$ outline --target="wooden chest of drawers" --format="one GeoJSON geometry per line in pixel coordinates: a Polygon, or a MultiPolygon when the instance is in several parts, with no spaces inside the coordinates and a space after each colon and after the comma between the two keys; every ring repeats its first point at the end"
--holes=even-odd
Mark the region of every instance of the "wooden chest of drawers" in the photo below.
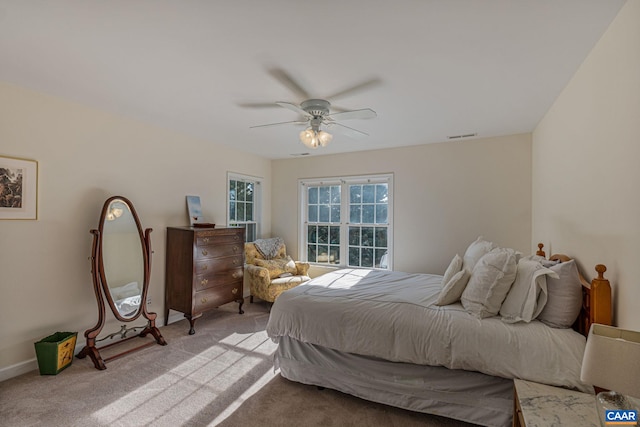
{"type": "Polygon", "coordinates": [[[244,228],[210,228],[168,227],[166,246],[165,301],[165,326],[167,322],[170,309],[182,312],[190,323],[189,334],[195,334],[194,323],[204,312],[232,301],[239,302],[239,313],[243,314],[244,233],[244,228]]]}

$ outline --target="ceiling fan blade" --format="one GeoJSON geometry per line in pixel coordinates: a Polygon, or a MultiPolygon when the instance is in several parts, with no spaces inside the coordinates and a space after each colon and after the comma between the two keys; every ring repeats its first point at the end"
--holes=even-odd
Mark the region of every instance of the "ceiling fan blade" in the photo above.
{"type": "Polygon", "coordinates": [[[328,115],[328,117],[334,120],[340,120],[363,119],[369,119],[377,117],[377,113],[373,110],[368,108],[366,109],[353,110],[342,112],[340,112],[328,115]]]}
{"type": "Polygon", "coordinates": [[[272,68],[268,70],[268,71],[273,77],[291,90],[302,99],[307,99],[312,97],[309,94],[291,75],[284,70],[280,68],[272,68]]]}
{"type": "Polygon", "coordinates": [[[292,103],[286,102],[279,102],[281,101],[275,103],[280,106],[302,115],[305,117],[313,117],[297,105],[292,103]]]}
{"type": "Polygon", "coordinates": [[[268,124],[250,126],[250,128],[268,127],[288,124],[301,125],[305,125],[309,123],[306,121],[288,121],[286,122],[280,122],[268,124]]]}
{"type": "Polygon", "coordinates": [[[273,102],[269,102],[271,103],[239,103],[238,106],[244,108],[274,108],[278,105],[273,102]]]}
{"type": "Polygon", "coordinates": [[[331,100],[360,92],[366,89],[379,85],[382,81],[378,78],[373,78],[358,84],[342,90],[325,98],[331,100]]]}
{"type": "Polygon", "coordinates": [[[329,122],[325,124],[328,128],[344,135],[350,137],[354,139],[359,139],[363,137],[370,136],[366,133],[342,124],[335,122],[329,122]]]}
{"type": "Polygon", "coordinates": [[[343,106],[337,106],[333,104],[331,104],[331,107],[330,107],[332,111],[338,112],[342,113],[341,112],[353,111],[351,109],[342,107],[343,106]]]}

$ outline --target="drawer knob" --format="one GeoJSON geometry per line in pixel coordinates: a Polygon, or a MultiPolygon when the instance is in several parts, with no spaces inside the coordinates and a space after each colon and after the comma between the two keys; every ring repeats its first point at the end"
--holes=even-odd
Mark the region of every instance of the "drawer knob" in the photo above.
{"type": "Polygon", "coordinates": [[[232,291],[232,295],[233,293],[234,295],[238,293],[238,288],[234,288],[232,291]]]}
{"type": "Polygon", "coordinates": [[[242,277],[242,273],[240,272],[234,272],[232,275],[232,276],[234,279],[238,279],[238,278],[242,277]]]}
{"type": "Polygon", "coordinates": [[[236,246],[234,247],[233,248],[233,252],[238,252],[239,248],[236,246]]]}
{"type": "Polygon", "coordinates": [[[234,235],[233,239],[234,237],[234,240],[238,240],[239,238],[239,236],[238,235],[234,235]]]}
{"type": "Polygon", "coordinates": [[[206,285],[208,283],[208,279],[204,278],[206,279],[201,280],[201,284],[204,285],[206,285]]]}
{"type": "Polygon", "coordinates": [[[205,243],[208,243],[209,242],[209,238],[204,238],[201,240],[205,243]]]}
{"type": "Polygon", "coordinates": [[[239,263],[240,262],[236,259],[235,258],[232,262],[233,265],[238,265],[239,263]]]}
{"type": "Polygon", "coordinates": [[[203,249],[202,253],[204,256],[208,255],[208,251],[204,250],[203,249]]]}
{"type": "Polygon", "coordinates": [[[204,270],[207,270],[208,269],[208,265],[206,264],[202,266],[203,271],[204,270]]]}
{"type": "Polygon", "coordinates": [[[209,300],[205,297],[201,298],[201,303],[203,303],[203,304],[207,302],[209,300]]]}

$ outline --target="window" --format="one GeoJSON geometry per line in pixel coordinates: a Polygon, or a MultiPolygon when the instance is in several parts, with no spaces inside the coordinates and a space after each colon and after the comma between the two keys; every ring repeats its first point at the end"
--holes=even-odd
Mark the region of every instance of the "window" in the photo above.
{"type": "Polygon", "coordinates": [[[391,269],[392,237],[392,175],[375,175],[362,177],[330,178],[319,180],[300,180],[301,215],[301,251],[300,258],[312,263],[341,266],[391,269]]]}
{"type": "Polygon", "coordinates": [[[261,179],[254,177],[232,173],[228,173],[228,195],[227,224],[230,226],[237,226],[244,227],[246,231],[245,236],[247,242],[255,241],[258,237],[260,232],[260,193],[261,179]]]}

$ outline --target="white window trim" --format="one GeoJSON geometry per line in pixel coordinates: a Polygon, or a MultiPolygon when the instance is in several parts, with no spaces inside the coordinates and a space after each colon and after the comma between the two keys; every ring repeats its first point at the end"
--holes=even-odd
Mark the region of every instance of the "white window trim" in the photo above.
{"type": "MultiPolygon", "coordinates": [[[[339,185],[381,183],[387,183],[389,188],[388,215],[388,233],[387,237],[388,263],[388,270],[393,270],[394,249],[393,236],[393,197],[394,192],[393,183],[393,173],[388,174],[380,174],[304,179],[298,179],[299,197],[299,216],[298,221],[299,225],[298,236],[298,259],[306,261],[307,257],[306,231],[308,210],[307,207],[307,199],[308,195],[306,189],[309,185],[339,185]]],[[[349,202],[348,197],[341,197],[341,219],[340,224],[341,234],[340,236],[341,242],[348,242],[347,232],[349,224],[348,215],[344,214],[349,212],[349,202]]],[[[346,262],[334,267],[347,268],[346,261],[347,259],[346,254],[340,258],[346,262]]],[[[311,263],[312,265],[327,266],[325,263],[311,263]]],[[[346,246],[343,248],[341,243],[341,251],[347,250],[346,246]]]]}
{"type": "Polygon", "coordinates": [[[247,182],[252,182],[255,184],[254,195],[254,221],[256,224],[256,238],[260,238],[262,231],[262,211],[263,207],[262,200],[262,188],[263,178],[227,171],[226,190],[226,214],[227,226],[233,222],[229,216],[230,206],[229,194],[230,192],[230,182],[231,180],[247,182]]]}

